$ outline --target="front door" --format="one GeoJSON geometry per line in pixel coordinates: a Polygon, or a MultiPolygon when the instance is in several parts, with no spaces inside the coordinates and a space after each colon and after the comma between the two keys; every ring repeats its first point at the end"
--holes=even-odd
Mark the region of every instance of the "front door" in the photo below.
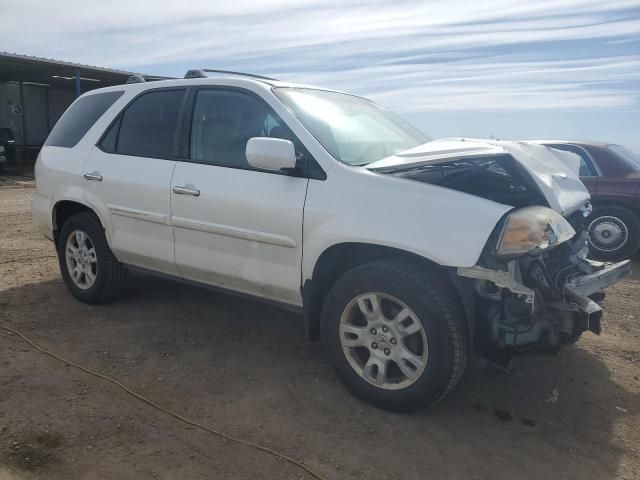
{"type": "Polygon", "coordinates": [[[308,179],[285,174],[256,170],[248,164],[245,154],[246,143],[252,137],[281,135],[288,129],[263,100],[248,93],[221,89],[199,89],[195,95],[190,140],[190,161],[177,163],[171,184],[172,223],[174,228],[176,265],[182,277],[220,287],[290,304],[301,305],[300,280],[303,211],[308,179]]]}

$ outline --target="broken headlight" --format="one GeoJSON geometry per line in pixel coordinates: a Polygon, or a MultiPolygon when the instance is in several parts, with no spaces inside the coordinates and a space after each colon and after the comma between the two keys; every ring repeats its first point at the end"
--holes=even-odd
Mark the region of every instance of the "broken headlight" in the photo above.
{"type": "Polygon", "coordinates": [[[507,217],[497,243],[496,254],[501,257],[513,257],[555,246],[573,237],[576,232],[563,216],[548,207],[533,206],[519,209],[512,211],[507,217]]]}

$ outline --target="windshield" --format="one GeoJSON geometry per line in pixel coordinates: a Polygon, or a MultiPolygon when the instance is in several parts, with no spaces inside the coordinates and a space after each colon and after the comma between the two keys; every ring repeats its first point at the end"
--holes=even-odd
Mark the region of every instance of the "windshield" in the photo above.
{"type": "Polygon", "coordinates": [[[382,159],[399,152],[413,148],[428,141],[426,137],[393,114],[372,102],[363,98],[345,94],[314,89],[281,87],[273,89],[277,96],[292,109],[298,118],[331,154],[341,162],[351,165],[365,165],[382,159]]]}
{"type": "Polygon", "coordinates": [[[635,171],[640,171],[640,156],[624,147],[619,145],[608,145],[608,148],[616,154],[625,161],[625,163],[635,171]]]}

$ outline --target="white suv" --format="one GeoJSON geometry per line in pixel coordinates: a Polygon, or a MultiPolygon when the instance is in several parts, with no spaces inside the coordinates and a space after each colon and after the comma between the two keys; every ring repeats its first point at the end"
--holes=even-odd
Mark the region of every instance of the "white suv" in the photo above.
{"type": "Polygon", "coordinates": [[[33,216],[40,230],[56,244],[63,279],[74,296],[85,303],[109,302],[120,293],[127,270],[140,269],[277,303],[303,312],[309,337],[321,339],[342,380],[359,398],[391,410],[408,410],[435,403],[457,384],[473,352],[500,363],[523,351],[533,349],[556,350],[577,340],[584,330],[600,331],[602,289],[630,272],[628,262],[607,265],[586,260],[585,218],[590,212],[589,195],[573,169],[576,158],[569,154],[525,143],[452,139],[429,142],[423,135],[380,106],[356,96],[243,74],[208,76],[201,71],[190,71],[185,79],[130,84],[91,91],[77,99],[54,128],[37,158],[33,216]]]}

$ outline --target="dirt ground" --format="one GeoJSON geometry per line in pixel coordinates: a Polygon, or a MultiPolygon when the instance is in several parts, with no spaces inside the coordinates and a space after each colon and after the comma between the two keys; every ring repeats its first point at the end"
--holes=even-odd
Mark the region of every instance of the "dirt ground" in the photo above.
{"type": "MultiPolygon", "coordinates": [[[[29,213],[33,184],[23,179],[0,179],[0,324],[18,329],[43,346],[75,362],[114,377],[166,407],[212,427],[279,450],[302,461],[329,479],[640,479],[640,284],[636,278],[612,287],[606,302],[604,333],[599,337],[589,334],[561,357],[535,356],[522,358],[514,375],[494,369],[471,368],[453,393],[433,410],[404,415],[394,414],[370,407],[355,399],[342,387],[323,356],[320,346],[306,341],[300,317],[269,306],[151,277],[130,276],[125,296],[111,305],[85,306],[72,298],[61,280],[52,244],[35,232],[29,213]],[[558,402],[548,402],[556,380],[559,392],[558,402]]],[[[267,454],[223,440],[174,420],[108,384],[33,350],[14,335],[0,332],[0,480],[33,479],[184,479],[209,478],[242,479],[310,479],[304,472],[267,454]]]]}

